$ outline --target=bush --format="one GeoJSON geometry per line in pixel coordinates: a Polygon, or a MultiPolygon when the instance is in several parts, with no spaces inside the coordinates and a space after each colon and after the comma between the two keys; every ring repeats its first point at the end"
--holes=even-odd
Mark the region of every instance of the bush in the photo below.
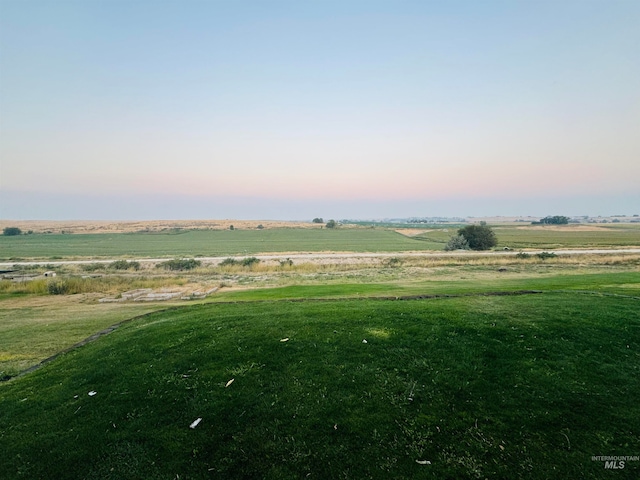
{"type": "Polygon", "coordinates": [[[52,280],[48,282],[47,287],[48,293],[52,295],[63,295],[69,293],[69,284],[66,280],[56,279],[57,280],[52,280]]]}
{"type": "Polygon", "coordinates": [[[136,261],[117,260],[109,264],[109,268],[117,270],[130,270],[128,269],[139,270],[140,268],[140,263],[136,261]]]}
{"type": "Polygon", "coordinates": [[[458,234],[464,237],[467,241],[470,249],[477,250],[487,250],[497,245],[497,238],[491,227],[484,225],[469,225],[458,230],[458,234]]]}
{"type": "Polygon", "coordinates": [[[327,222],[326,227],[327,228],[331,229],[336,228],[337,224],[336,224],[335,220],[332,219],[327,222]]]}
{"type": "Polygon", "coordinates": [[[384,266],[393,268],[395,267],[399,267],[403,264],[403,260],[400,258],[396,257],[393,257],[386,259],[383,263],[384,266]]]}
{"type": "Polygon", "coordinates": [[[14,236],[21,235],[22,233],[21,229],[17,227],[5,227],[3,231],[3,235],[6,236],[14,236]]]}
{"type": "Polygon", "coordinates": [[[443,249],[446,251],[461,250],[467,250],[470,248],[469,243],[464,236],[459,234],[460,235],[452,236],[443,249]]]}
{"type": "Polygon", "coordinates": [[[248,257],[241,260],[237,260],[233,258],[229,257],[222,261],[218,266],[237,266],[237,265],[245,267],[249,267],[260,262],[259,258],[253,257],[248,257]]]}
{"type": "Polygon", "coordinates": [[[233,258],[229,257],[220,262],[219,266],[234,266],[239,264],[240,262],[237,260],[233,258]]]}
{"type": "Polygon", "coordinates": [[[180,271],[191,270],[201,265],[201,262],[194,259],[174,259],[161,263],[160,266],[168,270],[176,271],[180,271]]]}
{"type": "Polygon", "coordinates": [[[552,252],[548,252],[544,251],[537,254],[535,255],[539,258],[543,260],[547,259],[548,258],[554,258],[557,256],[556,254],[552,252]]]}
{"type": "Polygon", "coordinates": [[[531,257],[531,255],[527,253],[523,252],[520,252],[516,254],[516,258],[519,259],[527,259],[531,257]]]}
{"type": "Polygon", "coordinates": [[[241,265],[246,267],[250,267],[255,264],[259,263],[260,261],[258,258],[254,257],[249,257],[242,260],[241,265]]]}

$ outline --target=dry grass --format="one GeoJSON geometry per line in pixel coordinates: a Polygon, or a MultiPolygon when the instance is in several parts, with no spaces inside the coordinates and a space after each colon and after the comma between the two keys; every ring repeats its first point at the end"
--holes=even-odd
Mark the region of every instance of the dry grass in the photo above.
{"type": "Polygon", "coordinates": [[[168,220],[123,222],[103,221],[52,221],[12,220],[0,220],[0,231],[6,227],[19,227],[23,232],[44,233],[71,233],[75,234],[92,233],[121,233],[144,232],[156,232],[174,230],[228,230],[232,225],[237,229],[246,230],[256,230],[260,224],[264,229],[283,228],[320,228],[320,225],[306,222],[256,220],[168,220]]]}

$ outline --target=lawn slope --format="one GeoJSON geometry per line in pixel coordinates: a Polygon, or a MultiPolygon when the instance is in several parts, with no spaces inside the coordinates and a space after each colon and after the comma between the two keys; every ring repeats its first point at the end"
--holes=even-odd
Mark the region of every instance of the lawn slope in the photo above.
{"type": "MultiPolygon", "coordinates": [[[[485,296],[415,300],[276,301],[192,306],[151,314],[127,324],[98,341],[71,352],[31,374],[0,385],[0,478],[114,479],[143,478],[318,478],[493,478],[603,478],[604,463],[590,460],[592,455],[639,455],[640,447],[640,302],[635,298],[550,292],[535,295],[485,296]],[[199,417],[203,420],[193,429],[188,426],[199,417]]],[[[616,479],[639,478],[640,462],[630,462],[615,474],[616,479]]]]}

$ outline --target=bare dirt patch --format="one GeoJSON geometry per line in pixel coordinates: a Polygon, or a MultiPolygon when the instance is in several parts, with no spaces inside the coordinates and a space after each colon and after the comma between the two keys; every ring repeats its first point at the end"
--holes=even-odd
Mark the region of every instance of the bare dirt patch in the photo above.
{"type": "Polygon", "coordinates": [[[420,235],[429,232],[433,231],[433,229],[414,229],[409,228],[405,229],[396,229],[394,230],[395,232],[403,235],[408,237],[412,237],[420,235]]]}

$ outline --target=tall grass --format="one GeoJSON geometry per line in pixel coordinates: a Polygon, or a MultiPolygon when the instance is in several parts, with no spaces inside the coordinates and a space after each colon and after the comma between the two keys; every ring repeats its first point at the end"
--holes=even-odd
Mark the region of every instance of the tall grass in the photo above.
{"type": "Polygon", "coordinates": [[[115,276],[110,276],[87,278],[70,276],[66,277],[56,277],[48,279],[39,279],[17,282],[6,280],[0,280],[0,293],[12,294],[57,295],[68,295],[86,293],[93,293],[116,294],[128,290],[140,288],[158,288],[185,284],[187,279],[179,277],[156,277],[134,276],[115,276]]]}

